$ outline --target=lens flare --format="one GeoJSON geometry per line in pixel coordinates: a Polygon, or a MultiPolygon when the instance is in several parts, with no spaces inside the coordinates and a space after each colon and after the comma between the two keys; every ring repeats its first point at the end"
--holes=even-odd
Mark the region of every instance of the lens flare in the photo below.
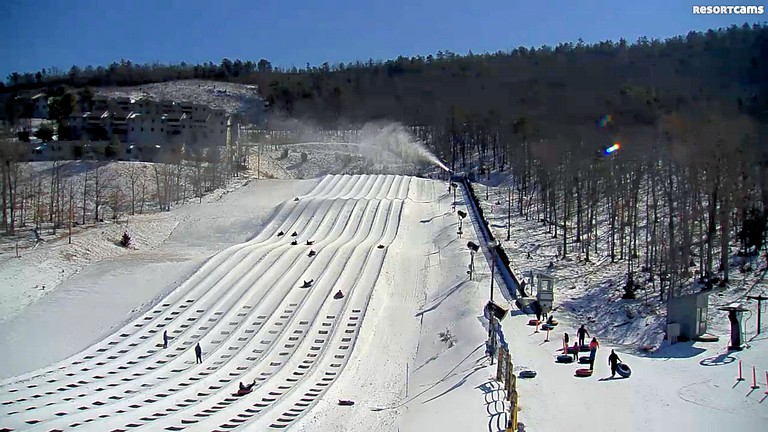
{"type": "Polygon", "coordinates": [[[618,143],[615,143],[611,146],[605,149],[604,152],[605,155],[608,155],[613,153],[620,149],[621,147],[620,143],[616,142],[618,143]]]}
{"type": "Polygon", "coordinates": [[[606,127],[613,122],[613,118],[611,114],[607,114],[600,118],[598,123],[601,128],[605,128],[606,127]]]}

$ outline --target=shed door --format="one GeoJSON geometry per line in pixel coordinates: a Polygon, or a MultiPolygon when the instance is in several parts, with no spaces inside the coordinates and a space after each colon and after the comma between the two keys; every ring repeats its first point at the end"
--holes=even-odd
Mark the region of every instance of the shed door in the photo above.
{"type": "Polygon", "coordinates": [[[707,309],[705,308],[698,308],[698,317],[697,321],[698,335],[701,335],[705,333],[707,328],[707,309]]]}

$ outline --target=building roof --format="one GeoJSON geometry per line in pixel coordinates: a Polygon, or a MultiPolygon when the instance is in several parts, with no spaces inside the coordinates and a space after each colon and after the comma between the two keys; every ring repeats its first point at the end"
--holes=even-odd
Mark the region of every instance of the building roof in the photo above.
{"type": "Polygon", "coordinates": [[[180,121],[185,118],[186,118],[186,114],[184,113],[168,113],[163,115],[163,118],[169,121],[180,121]]]}
{"type": "Polygon", "coordinates": [[[109,115],[109,111],[105,110],[99,110],[91,112],[90,112],[85,115],[89,120],[99,120],[99,119],[107,117],[109,115]]]}
{"type": "Polygon", "coordinates": [[[112,111],[112,118],[119,120],[125,121],[126,120],[131,117],[130,116],[134,112],[130,110],[119,109],[112,111]]]}

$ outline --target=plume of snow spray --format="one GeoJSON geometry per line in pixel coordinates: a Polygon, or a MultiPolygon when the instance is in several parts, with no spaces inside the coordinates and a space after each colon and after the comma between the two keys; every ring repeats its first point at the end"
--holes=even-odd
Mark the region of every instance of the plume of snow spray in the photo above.
{"type": "Polygon", "coordinates": [[[363,128],[364,132],[364,136],[361,144],[367,145],[396,154],[407,162],[428,162],[450,173],[450,171],[436,156],[429,151],[423,143],[415,137],[402,125],[398,123],[368,123],[363,128]]]}

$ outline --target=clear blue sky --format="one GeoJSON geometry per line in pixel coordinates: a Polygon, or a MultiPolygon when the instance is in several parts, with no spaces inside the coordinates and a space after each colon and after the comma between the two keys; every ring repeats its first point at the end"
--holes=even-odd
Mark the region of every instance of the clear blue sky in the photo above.
{"type": "Polygon", "coordinates": [[[374,59],[433,54],[442,49],[459,53],[507,50],[520,46],[555,45],[560,42],[574,42],[581,37],[588,43],[623,37],[633,43],[640,36],[664,38],[697,30],[768,21],[768,0],[729,1],[694,0],[475,0],[312,0],[297,1],[283,0],[123,0],[2,0],[3,12],[0,16],[0,80],[13,71],[30,72],[54,66],[66,71],[73,65],[107,65],[122,58],[135,62],[192,63],[212,61],[218,64],[222,58],[253,60],[267,58],[275,65],[284,67],[374,59]],[[763,15],[692,15],[692,4],[765,5],[767,10],[763,15]]]}

